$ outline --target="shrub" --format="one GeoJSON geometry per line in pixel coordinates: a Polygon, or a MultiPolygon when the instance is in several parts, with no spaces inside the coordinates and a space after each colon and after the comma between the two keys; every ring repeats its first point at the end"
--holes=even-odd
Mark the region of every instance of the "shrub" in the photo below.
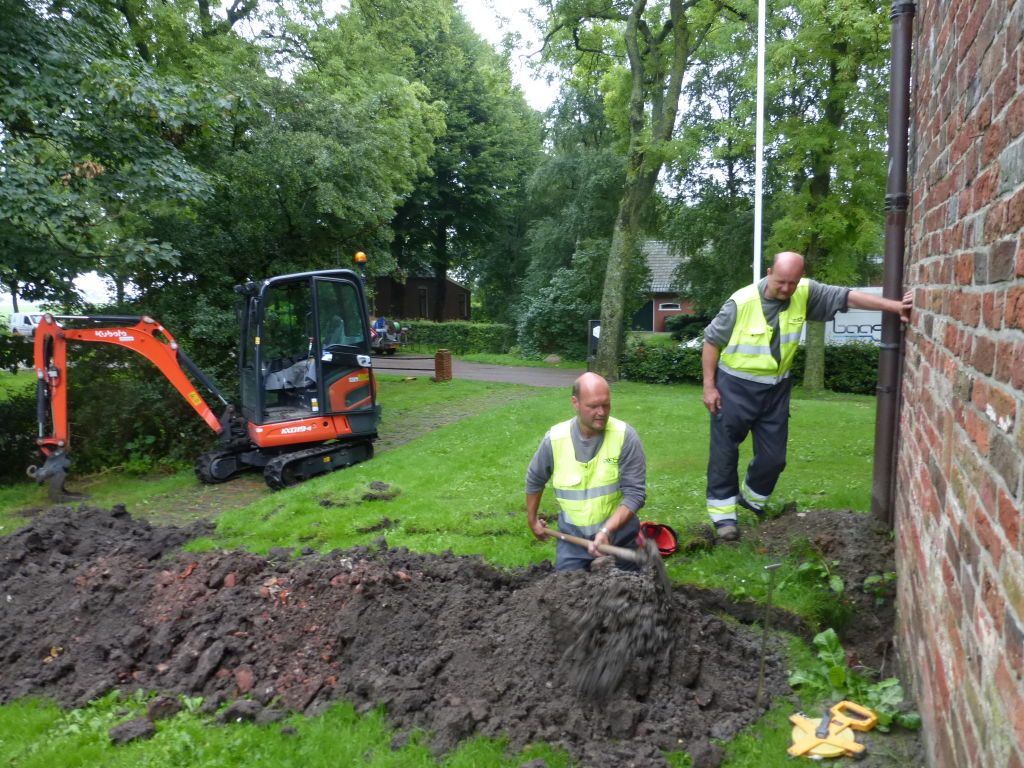
{"type": "MultiPolygon", "coordinates": [[[[89,347],[78,345],[68,371],[68,404],[72,473],[87,473],[117,467],[146,472],[161,462],[191,463],[200,452],[216,447],[215,435],[157,369],[148,361],[128,351],[106,346],[89,347]]],[[[35,448],[36,424],[34,389],[0,404],[0,420],[6,425],[0,436],[0,458],[5,483],[21,479],[28,464],[41,464],[45,457],[35,448]]],[[[207,397],[207,402],[214,408],[220,404],[207,397]]]]}
{"type": "MultiPolygon", "coordinates": [[[[880,349],[876,345],[865,342],[852,342],[842,345],[826,345],[825,350],[824,388],[835,392],[873,395],[876,391],[880,349]]],[[[805,367],[805,350],[802,346],[798,351],[793,366],[793,375],[796,382],[802,381],[805,367]]]]}
{"type": "Polygon", "coordinates": [[[824,383],[827,388],[833,391],[872,395],[876,393],[880,348],[873,344],[865,342],[854,342],[845,344],[826,347],[824,383]]]}
{"type": "MultiPolygon", "coordinates": [[[[114,467],[125,467],[129,460],[133,468],[143,471],[162,461],[191,463],[199,453],[216,446],[214,433],[154,366],[137,355],[105,345],[77,358],[69,388],[69,411],[72,424],[72,447],[75,472],[92,472],[114,467]]],[[[215,411],[220,404],[205,392],[200,393],[215,411]]]]}
{"type": "Polygon", "coordinates": [[[33,344],[25,338],[12,336],[4,330],[0,330],[0,369],[4,369],[13,373],[21,366],[31,367],[33,354],[33,344]]]}
{"type": "Polygon", "coordinates": [[[681,314],[665,318],[665,327],[673,339],[680,341],[694,338],[700,336],[710,321],[708,318],[692,315],[681,314]]]}
{"type": "Polygon", "coordinates": [[[600,317],[600,307],[608,243],[602,240],[594,240],[577,249],[572,258],[572,268],[562,267],[557,269],[541,284],[536,284],[536,278],[529,281],[517,310],[517,341],[523,356],[529,358],[538,358],[550,353],[560,354],[567,358],[581,360],[587,358],[589,320],[600,317]]]}
{"type": "MultiPolygon", "coordinates": [[[[681,349],[677,347],[655,347],[641,344],[626,351],[620,363],[620,376],[630,380],[648,383],[702,382],[701,349],[681,349]]],[[[859,394],[876,394],[879,347],[869,343],[856,342],[843,345],[826,345],[824,382],[826,388],[835,392],[859,394]]],[[[797,352],[792,371],[795,382],[799,383],[804,375],[805,350],[801,347],[797,352]]]]}
{"type": "Polygon", "coordinates": [[[36,421],[36,405],[35,388],[31,387],[22,392],[13,393],[0,403],[0,423],[4,424],[0,432],[0,483],[7,484],[24,481],[26,478],[25,471],[30,464],[40,465],[45,458],[37,451],[35,440],[37,432],[36,421]]]}
{"type": "Polygon", "coordinates": [[[655,383],[702,382],[701,349],[682,349],[678,347],[654,347],[641,344],[626,352],[620,363],[620,374],[623,378],[638,382],[655,383]]]}
{"type": "Polygon", "coordinates": [[[508,352],[513,342],[513,330],[509,325],[494,323],[477,323],[460,321],[438,322],[419,320],[408,323],[410,344],[438,349],[447,349],[455,353],[484,353],[503,354],[508,352]]]}

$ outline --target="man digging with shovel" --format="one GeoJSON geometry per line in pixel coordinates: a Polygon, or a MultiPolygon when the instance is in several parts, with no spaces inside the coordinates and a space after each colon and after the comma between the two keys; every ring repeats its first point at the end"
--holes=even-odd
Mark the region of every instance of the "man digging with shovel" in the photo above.
{"type": "MultiPolygon", "coordinates": [[[[555,570],[589,570],[592,562],[609,545],[630,549],[638,548],[639,523],[636,514],[645,504],[646,459],[641,442],[634,428],[620,420],[610,417],[611,401],[608,383],[599,375],[587,372],[573,383],[571,401],[577,417],[555,425],[548,431],[530,462],[526,478],[526,503],[528,523],[535,537],[541,541],[557,537],[555,570]],[[558,531],[553,531],[537,513],[545,486],[550,478],[559,507],[558,531]],[[570,538],[591,540],[584,546],[570,538]]],[[[639,564],[616,558],[620,568],[637,571],[639,564]]]]}

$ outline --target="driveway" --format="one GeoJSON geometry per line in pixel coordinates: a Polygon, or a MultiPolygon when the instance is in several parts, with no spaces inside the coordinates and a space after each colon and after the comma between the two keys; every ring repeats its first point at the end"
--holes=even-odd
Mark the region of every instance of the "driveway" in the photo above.
{"type": "MultiPolygon", "coordinates": [[[[520,367],[467,362],[452,358],[452,378],[471,380],[525,384],[537,386],[570,388],[576,378],[586,371],[578,370],[532,367],[520,367]]],[[[397,375],[420,376],[433,376],[434,370],[433,357],[411,354],[397,354],[390,356],[373,356],[373,366],[376,370],[397,375]]]]}

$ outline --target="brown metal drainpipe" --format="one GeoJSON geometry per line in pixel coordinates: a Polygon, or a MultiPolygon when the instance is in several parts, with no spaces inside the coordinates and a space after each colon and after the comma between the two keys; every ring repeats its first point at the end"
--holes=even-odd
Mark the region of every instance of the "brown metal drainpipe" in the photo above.
{"type": "MultiPolygon", "coordinates": [[[[883,296],[892,299],[901,299],[907,213],[910,204],[907,188],[910,85],[913,20],[916,8],[915,2],[894,2],[891,13],[891,72],[888,131],[888,176],[885,199],[886,215],[883,296]]],[[[902,324],[897,316],[891,313],[883,313],[882,332],[877,393],[874,463],[872,490],[872,513],[890,528],[894,526],[894,508],[902,347],[902,324]]]]}

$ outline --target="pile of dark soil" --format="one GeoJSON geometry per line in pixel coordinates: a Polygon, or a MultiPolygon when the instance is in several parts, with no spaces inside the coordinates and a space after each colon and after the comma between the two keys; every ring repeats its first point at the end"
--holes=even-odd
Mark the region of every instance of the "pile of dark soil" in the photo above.
{"type": "MultiPolygon", "coordinates": [[[[756,701],[762,649],[760,633],[719,618],[679,592],[664,594],[651,589],[651,577],[607,568],[594,573],[554,573],[548,564],[510,571],[497,570],[475,557],[418,554],[388,547],[382,538],[373,545],[325,554],[274,552],[267,558],[240,551],[181,552],[182,542],[209,531],[209,523],[185,529],[155,527],[130,517],[123,507],[92,509],[54,508],[0,543],[0,703],[39,694],[67,706],[78,706],[115,688],[201,695],[211,713],[230,700],[251,699],[247,716],[271,718],[277,707],[313,714],[343,697],[364,711],[383,704],[400,735],[419,727],[434,733],[433,748],[440,754],[474,733],[508,738],[511,751],[538,740],[562,747],[585,766],[664,766],[660,750],[687,749],[697,766],[718,766],[722,752],[711,740],[727,740],[765,712],[756,701]],[[646,652],[612,668],[619,684],[590,686],[580,666],[607,661],[610,644],[578,643],[584,628],[592,635],[617,621],[634,629],[627,647],[645,645],[646,652]],[[643,620],[621,622],[629,614],[643,620]]],[[[789,692],[779,650],[770,639],[764,667],[765,700],[789,692]]]]}

